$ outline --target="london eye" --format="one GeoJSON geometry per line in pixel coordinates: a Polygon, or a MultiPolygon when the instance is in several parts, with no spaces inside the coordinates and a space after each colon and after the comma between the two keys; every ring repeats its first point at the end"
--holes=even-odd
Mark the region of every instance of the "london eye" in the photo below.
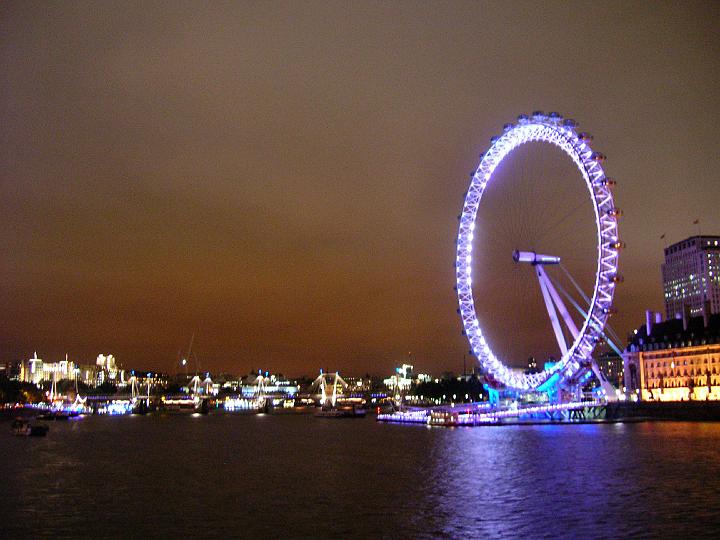
{"type": "Polygon", "coordinates": [[[576,387],[592,373],[599,379],[604,393],[609,394],[611,390],[592,357],[596,344],[607,339],[606,324],[611,313],[615,288],[622,279],[618,272],[618,254],[623,245],[618,236],[618,219],[621,213],[615,206],[612,191],[615,181],[605,175],[603,164],[606,156],[592,149],[592,137],[579,129],[578,123],[555,113],[534,112],[531,116],[520,115],[515,124],[506,124],[501,135],[494,137],[472,175],[459,220],[455,266],[459,313],[471,350],[488,378],[504,388],[520,391],[543,391],[551,387],[576,387]],[[498,324],[497,313],[509,308],[493,306],[491,300],[511,296],[514,292],[520,296],[515,309],[522,315],[531,304],[541,307],[545,320],[543,324],[534,323],[532,328],[541,327],[553,342],[558,358],[539,370],[518,369],[519,351],[513,354],[512,347],[522,340],[516,336],[515,322],[508,317],[492,337],[486,328],[498,324]],[[568,166],[547,179],[534,171],[522,179],[527,187],[494,199],[487,195],[512,172],[513,160],[538,165],[537,153],[527,152],[527,147],[539,147],[539,151],[556,153],[568,166]],[[581,218],[588,224],[588,234],[574,247],[562,250],[554,239],[577,233],[573,220],[581,218]],[[560,198],[560,178],[567,176],[575,183],[567,190],[578,203],[556,203],[561,207],[554,211],[549,206],[560,198]],[[504,235],[490,231],[509,222],[516,224],[514,237],[493,252],[492,245],[504,235]],[[499,260],[515,267],[489,282],[488,262],[499,260]],[[509,285],[504,276],[511,274],[518,276],[526,288],[509,285]],[[584,277],[577,277],[567,267],[574,257],[584,277]],[[497,343],[500,334],[513,337],[512,345],[504,348],[497,343]],[[523,200],[526,208],[513,212],[504,210],[505,205],[519,205],[523,200]],[[525,223],[534,212],[538,223],[525,223]]]}

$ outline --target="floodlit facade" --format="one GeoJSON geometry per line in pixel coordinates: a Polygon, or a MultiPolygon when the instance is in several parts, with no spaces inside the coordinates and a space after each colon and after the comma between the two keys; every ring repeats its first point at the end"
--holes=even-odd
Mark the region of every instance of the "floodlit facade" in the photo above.
{"type": "Polygon", "coordinates": [[[23,382],[38,384],[45,380],[44,372],[43,368],[45,364],[42,359],[38,358],[36,351],[32,358],[21,362],[20,371],[20,380],[23,382]]]}
{"type": "Polygon", "coordinates": [[[691,317],[702,313],[705,302],[709,302],[711,313],[720,313],[720,236],[693,236],[664,249],[665,261],[662,267],[666,315],[669,320],[682,315],[686,307],[691,317]]]}
{"type": "Polygon", "coordinates": [[[112,355],[99,355],[94,365],[82,365],[66,359],[56,362],[47,362],[40,358],[34,353],[33,357],[20,362],[19,371],[19,381],[26,382],[39,385],[46,381],[78,380],[78,382],[92,386],[98,385],[108,381],[122,386],[126,384],[125,374],[124,370],[118,368],[112,355]]]}
{"type": "Polygon", "coordinates": [[[115,384],[126,385],[125,372],[117,366],[115,358],[112,354],[105,355],[99,354],[96,360],[97,372],[97,384],[99,385],[108,382],[115,384]]]}
{"type": "Polygon", "coordinates": [[[36,351],[31,359],[20,361],[20,381],[38,385],[45,381],[58,381],[70,379],[74,379],[77,375],[80,380],[80,366],[73,362],[66,359],[58,362],[46,362],[37,356],[36,351]]]}
{"type": "Polygon", "coordinates": [[[414,377],[413,372],[414,366],[409,364],[402,364],[402,366],[396,368],[396,373],[390,377],[383,380],[384,385],[389,389],[393,389],[406,390],[410,388],[414,381],[414,377]]]}
{"type": "Polygon", "coordinates": [[[297,394],[299,390],[296,382],[286,379],[280,375],[259,372],[258,375],[251,375],[245,378],[238,389],[240,394],[245,397],[254,397],[258,395],[282,395],[291,397],[297,394]]]}
{"type": "Polygon", "coordinates": [[[661,321],[652,317],[649,312],[646,324],[635,330],[628,346],[623,354],[624,374],[624,387],[629,398],[658,401],[720,400],[720,314],[661,321]]]}
{"type": "Polygon", "coordinates": [[[139,386],[145,386],[149,384],[152,387],[166,387],[169,381],[169,377],[166,373],[154,371],[140,370],[132,370],[130,373],[130,379],[135,376],[135,383],[139,386]]]}

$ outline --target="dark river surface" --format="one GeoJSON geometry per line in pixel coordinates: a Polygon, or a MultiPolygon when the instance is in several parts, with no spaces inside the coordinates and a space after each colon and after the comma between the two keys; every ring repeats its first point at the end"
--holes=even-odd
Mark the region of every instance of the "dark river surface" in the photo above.
{"type": "Polygon", "coordinates": [[[720,538],[720,423],[660,423],[481,427],[452,429],[375,423],[375,419],[321,419],[306,415],[257,415],[212,414],[208,416],[164,415],[89,418],[52,424],[47,438],[11,437],[7,421],[0,424],[0,538],[136,538],[235,537],[268,538],[720,538]]]}

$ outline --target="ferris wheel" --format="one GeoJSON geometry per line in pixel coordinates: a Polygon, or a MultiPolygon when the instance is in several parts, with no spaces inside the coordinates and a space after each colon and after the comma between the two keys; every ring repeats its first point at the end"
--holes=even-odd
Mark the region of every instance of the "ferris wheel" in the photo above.
{"type": "MultiPolygon", "coordinates": [[[[456,276],[459,311],[472,354],[477,357],[485,373],[506,388],[523,391],[543,390],[550,385],[571,384],[590,371],[596,374],[608,398],[612,389],[591,357],[597,343],[605,338],[604,329],[611,311],[615,287],[622,279],[618,272],[618,252],[625,245],[619,240],[617,221],[621,213],[615,206],[611,189],[615,183],[603,170],[604,155],[591,149],[591,135],[578,131],[578,123],[554,113],[535,112],[530,116],[520,115],[516,124],[505,124],[502,135],[492,138],[490,148],[480,156],[480,162],[471,179],[459,220],[456,259],[456,276]],[[473,262],[485,255],[483,244],[473,247],[480,204],[487,187],[492,184],[497,167],[507,158],[511,162],[513,152],[526,143],[545,143],[558,148],[570,158],[583,181],[592,207],[594,250],[592,289],[590,294],[584,295],[586,303],[583,308],[571,301],[582,316],[572,317],[547,270],[562,263],[557,254],[539,252],[521,245],[507,255],[519,266],[531,267],[536,278],[561,356],[559,360],[540,372],[526,372],[510,367],[507,360],[494,352],[477,314],[473,289],[473,262]]],[[[483,291],[476,291],[478,302],[482,302],[483,291]]]]}

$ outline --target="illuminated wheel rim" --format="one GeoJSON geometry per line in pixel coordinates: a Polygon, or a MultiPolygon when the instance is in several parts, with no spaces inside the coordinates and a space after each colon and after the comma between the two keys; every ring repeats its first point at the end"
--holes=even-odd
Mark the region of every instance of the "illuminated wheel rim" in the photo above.
{"type": "MultiPolygon", "coordinates": [[[[502,136],[492,138],[490,148],[481,157],[480,163],[472,177],[460,218],[456,259],[456,275],[459,310],[472,353],[477,357],[485,373],[510,389],[525,390],[536,390],[551,379],[560,383],[573,379],[586,369],[596,344],[600,340],[611,309],[617,275],[618,251],[622,244],[618,239],[617,215],[611,190],[612,180],[606,177],[602,166],[605,156],[592,150],[589,135],[577,131],[577,123],[572,120],[564,120],[556,113],[535,113],[530,117],[519,115],[517,124],[506,124],[502,136]],[[597,237],[597,260],[595,281],[589,309],[576,338],[562,358],[549,369],[538,373],[528,374],[509,368],[493,352],[484,335],[476,314],[472,286],[473,236],[479,205],[486,186],[492,181],[493,173],[502,160],[518,147],[529,142],[543,142],[555,145],[571,158],[580,172],[589,193],[594,211],[597,237]]],[[[482,254],[482,245],[476,250],[482,254]]]]}

